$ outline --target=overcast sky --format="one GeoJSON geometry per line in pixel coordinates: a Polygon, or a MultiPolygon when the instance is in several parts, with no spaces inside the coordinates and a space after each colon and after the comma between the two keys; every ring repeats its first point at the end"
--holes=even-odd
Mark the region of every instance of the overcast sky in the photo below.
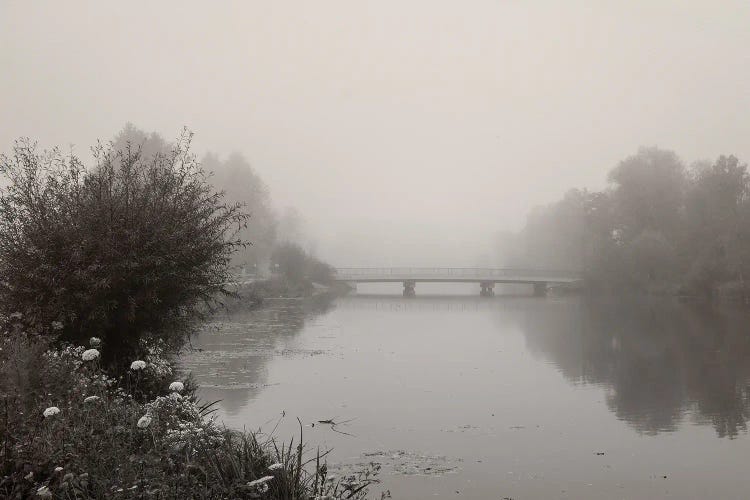
{"type": "Polygon", "coordinates": [[[340,265],[474,265],[492,258],[492,240],[497,230],[518,229],[532,206],[556,200],[569,186],[602,188],[607,170],[643,144],[673,149],[687,162],[731,153],[750,160],[750,1],[637,0],[592,1],[360,1],[124,2],[37,2],[1,0],[0,5],[0,150],[7,152],[15,138],[28,135],[46,146],[72,144],[83,155],[97,139],[109,139],[128,121],[172,139],[185,124],[195,132],[197,153],[242,151],[269,186],[277,206],[295,205],[309,222],[320,255],[340,265]]]}

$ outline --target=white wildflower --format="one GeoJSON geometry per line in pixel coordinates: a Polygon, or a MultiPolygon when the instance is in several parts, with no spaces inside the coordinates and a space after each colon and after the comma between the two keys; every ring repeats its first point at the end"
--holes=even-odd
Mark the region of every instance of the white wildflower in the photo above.
{"type": "Polygon", "coordinates": [[[269,471],[274,471],[285,468],[284,467],[284,464],[280,463],[275,463],[271,465],[268,468],[269,471]]]}
{"type": "Polygon", "coordinates": [[[45,409],[43,413],[44,417],[47,418],[55,415],[60,413],[60,409],[56,406],[52,406],[45,409]]]}
{"type": "Polygon", "coordinates": [[[95,347],[97,347],[101,345],[101,339],[97,337],[91,337],[89,341],[90,346],[95,347]]]}
{"type": "Polygon", "coordinates": [[[94,402],[100,399],[100,397],[98,396],[92,395],[94,396],[89,396],[84,399],[84,403],[87,403],[94,402]]]}
{"type": "Polygon", "coordinates": [[[264,484],[274,479],[274,476],[265,476],[261,478],[247,483],[247,486],[253,487],[262,484],[264,484]]]}
{"type": "Polygon", "coordinates": [[[130,369],[135,371],[142,370],[146,368],[146,362],[141,360],[136,360],[131,363],[130,368],[130,369]]]}
{"type": "Polygon", "coordinates": [[[152,418],[148,415],[144,415],[138,420],[137,425],[138,428],[144,429],[148,427],[152,421],[152,418]]]}
{"type": "Polygon", "coordinates": [[[33,472],[34,471],[30,472],[25,476],[24,475],[24,479],[31,481],[32,481],[34,476],[33,472]]]}
{"type": "Polygon", "coordinates": [[[62,322],[58,321],[52,321],[51,324],[52,329],[56,331],[62,330],[64,326],[62,322]]]}
{"type": "Polygon", "coordinates": [[[55,473],[63,471],[63,467],[58,466],[54,468],[54,471],[55,473]]]}
{"type": "Polygon", "coordinates": [[[52,493],[47,486],[41,486],[37,491],[36,496],[42,498],[52,498],[52,493]]]}
{"type": "Polygon", "coordinates": [[[184,385],[183,383],[179,381],[174,381],[176,382],[172,382],[169,386],[169,390],[172,391],[180,393],[184,390],[184,385]]]}
{"type": "Polygon", "coordinates": [[[261,494],[265,493],[269,490],[269,486],[266,483],[274,479],[274,476],[265,476],[261,478],[247,483],[247,487],[254,488],[256,492],[261,494]]]}
{"type": "Polygon", "coordinates": [[[82,355],[83,362],[84,361],[91,361],[99,357],[100,355],[99,351],[96,349],[89,349],[85,351],[84,351],[82,355]]]}

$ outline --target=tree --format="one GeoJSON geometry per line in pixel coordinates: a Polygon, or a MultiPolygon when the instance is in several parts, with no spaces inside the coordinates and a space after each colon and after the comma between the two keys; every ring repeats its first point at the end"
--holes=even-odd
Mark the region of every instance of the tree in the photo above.
{"type": "Polygon", "coordinates": [[[202,161],[204,168],[213,172],[212,182],[217,189],[225,192],[228,201],[244,204],[250,217],[240,236],[251,244],[235,253],[233,257],[233,265],[249,272],[255,271],[263,273],[267,270],[272,250],[276,240],[276,231],[277,223],[271,204],[271,199],[267,186],[245,158],[240,153],[232,153],[223,163],[216,154],[208,153],[202,161]]]}
{"type": "Polygon", "coordinates": [[[0,157],[0,172],[6,177],[8,186],[0,191],[0,310],[7,317],[19,311],[26,327],[41,334],[59,335],[61,339],[82,342],[92,335],[103,338],[107,363],[126,363],[133,359],[142,337],[155,336],[177,346],[190,331],[192,325],[214,307],[222,294],[230,293],[224,284],[230,281],[228,265],[232,252],[244,244],[235,234],[244,227],[247,216],[238,204],[229,204],[208,184],[206,174],[189,150],[192,134],[186,132],[164,153],[147,154],[131,143],[95,147],[95,166],[87,170],[75,155],[64,156],[58,149],[41,153],[28,139],[16,142],[12,155],[0,157]]]}
{"type": "Polygon", "coordinates": [[[730,279],[735,279],[744,282],[744,267],[747,239],[743,233],[743,206],[747,199],[749,186],[748,181],[747,165],[743,164],[734,156],[721,156],[712,164],[698,163],[693,168],[694,180],[686,198],[686,213],[689,226],[689,238],[688,243],[692,251],[693,257],[689,278],[692,286],[707,294],[711,294],[720,282],[730,279]]]}
{"type": "Polygon", "coordinates": [[[329,265],[322,261],[310,255],[301,247],[295,243],[282,243],[275,248],[272,257],[273,267],[283,278],[292,283],[303,283],[308,281],[312,281],[323,284],[330,284],[334,269],[329,265]]]}
{"type": "Polygon", "coordinates": [[[683,211],[684,195],[687,185],[687,180],[685,167],[674,152],[653,148],[641,148],[636,155],[631,156],[622,161],[609,173],[608,178],[613,186],[612,194],[623,235],[626,242],[636,238],[645,230],[656,230],[670,236],[676,235],[681,228],[681,215],[683,211]]]}

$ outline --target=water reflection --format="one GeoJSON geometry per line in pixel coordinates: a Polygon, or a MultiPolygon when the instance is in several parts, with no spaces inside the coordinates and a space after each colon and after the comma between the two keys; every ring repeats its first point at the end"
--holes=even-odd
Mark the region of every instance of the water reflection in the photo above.
{"type": "Polygon", "coordinates": [[[543,307],[530,307],[524,313],[522,324],[529,349],[554,363],[568,380],[575,383],[598,384],[606,388],[607,404],[618,418],[627,422],[640,432],[651,434],[672,431],[684,420],[713,426],[718,436],[732,438],[747,430],[748,410],[748,383],[750,375],[750,339],[747,334],[748,315],[740,311],[690,306],[668,301],[618,302],[552,301],[543,307]]]}
{"type": "Polygon", "coordinates": [[[325,295],[308,300],[269,300],[264,308],[252,310],[236,306],[232,310],[220,313],[196,335],[191,340],[191,349],[182,356],[181,363],[183,369],[194,374],[200,385],[200,398],[205,401],[221,401],[222,412],[229,416],[237,414],[267,386],[267,364],[276,356],[293,354],[295,350],[289,344],[312,318],[330,311],[334,306],[333,300],[325,295]]]}
{"type": "MultiPolygon", "coordinates": [[[[601,387],[607,406],[614,415],[641,433],[649,435],[675,431],[682,425],[711,425],[719,437],[733,438],[746,431],[750,407],[750,338],[747,327],[750,316],[746,311],[693,306],[669,301],[589,301],[576,298],[558,298],[500,297],[489,299],[470,296],[401,298],[382,296],[354,296],[335,300],[335,305],[349,323],[361,329],[361,321],[377,321],[377,314],[424,313],[428,319],[432,312],[489,315],[498,331],[517,330],[524,336],[526,348],[535,358],[554,365],[571,385],[595,385],[601,387]]],[[[259,311],[236,311],[220,316],[192,341],[199,350],[184,357],[184,366],[195,374],[201,385],[201,396],[207,400],[221,399],[223,411],[229,416],[235,415],[268,386],[267,366],[272,359],[300,353],[301,346],[295,344],[296,335],[314,318],[331,310],[334,303],[325,299],[315,302],[281,301],[259,311]]]]}
{"type": "Polygon", "coordinates": [[[747,311],[683,304],[670,300],[615,301],[593,301],[576,298],[558,298],[498,297],[492,300],[465,296],[441,297],[435,296],[404,300],[398,297],[356,296],[339,301],[339,307],[346,309],[399,312],[430,311],[491,312],[499,329],[506,329],[511,323],[521,330],[526,340],[527,349],[538,358],[553,363],[569,383],[602,386],[609,409],[639,432],[648,435],[674,431],[683,422],[712,426],[719,437],[733,438],[746,431],[750,407],[750,338],[747,327],[750,316],[747,311]]]}

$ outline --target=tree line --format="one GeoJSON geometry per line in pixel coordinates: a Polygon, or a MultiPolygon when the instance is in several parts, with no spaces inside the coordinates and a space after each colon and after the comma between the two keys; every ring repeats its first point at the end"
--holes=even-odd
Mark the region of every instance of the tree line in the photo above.
{"type": "Polygon", "coordinates": [[[672,293],[711,297],[724,294],[743,299],[747,298],[747,280],[750,269],[750,187],[746,165],[734,156],[721,156],[713,162],[696,162],[687,167],[673,151],[645,147],[620,162],[607,174],[608,186],[605,190],[572,189],[560,200],[547,206],[534,208],[520,233],[501,233],[496,244],[504,265],[575,270],[583,273],[588,289],[620,293],[629,292],[672,293]]]}
{"type": "MultiPolygon", "coordinates": [[[[217,191],[222,192],[225,203],[241,205],[249,216],[237,236],[247,244],[234,249],[230,263],[234,273],[266,277],[279,275],[296,284],[306,280],[328,283],[332,268],[316,257],[311,250],[313,244],[306,230],[304,218],[295,207],[287,207],[280,211],[275,208],[268,186],[253,168],[245,156],[237,152],[231,153],[223,160],[217,153],[208,151],[200,161],[201,168],[208,174],[207,180],[217,191]]],[[[142,156],[148,158],[170,150],[171,146],[159,133],[148,133],[129,123],[116,136],[111,146],[112,150],[121,150],[128,147],[140,149],[142,156]]]]}

